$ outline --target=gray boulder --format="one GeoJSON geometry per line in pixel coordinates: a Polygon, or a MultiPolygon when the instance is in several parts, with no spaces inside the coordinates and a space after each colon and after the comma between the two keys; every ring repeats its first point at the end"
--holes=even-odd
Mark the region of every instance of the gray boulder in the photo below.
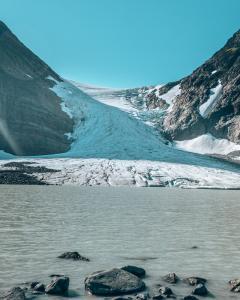
{"type": "Polygon", "coordinates": [[[61,277],[57,277],[53,278],[53,279],[50,284],[46,287],[45,291],[47,294],[60,295],[64,295],[68,291],[69,283],[69,278],[65,276],[61,277]]]}
{"type": "Polygon", "coordinates": [[[138,277],[124,270],[115,268],[107,271],[102,271],[96,272],[88,276],[85,280],[85,289],[92,294],[103,296],[111,296],[125,294],[142,291],[145,287],[145,283],[138,277]]]}
{"type": "Polygon", "coordinates": [[[0,299],[3,300],[24,300],[26,299],[24,290],[19,287],[15,287],[5,293],[4,295],[0,296],[0,299]]]}

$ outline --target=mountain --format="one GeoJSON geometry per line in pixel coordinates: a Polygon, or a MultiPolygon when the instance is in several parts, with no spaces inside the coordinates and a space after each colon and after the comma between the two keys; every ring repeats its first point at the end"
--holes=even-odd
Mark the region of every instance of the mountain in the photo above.
{"type": "Polygon", "coordinates": [[[167,132],[173,139],[182,140],[195,138],[200,135],[209,133],[218,138],[223,138],[235,143],[240,144],[240,31],[238,31],[228,41],[226,45],[201,66],[197,69],[189,76],[180,81],[180,86],[181,92],[178,96],[174,104],[173,108],[164,121],[164,127],[167,132]]]}
{"type": "Polygon", "coordinates": [[[123,108],[122,104],[118,106],[118,102],[125,103],[125,107],[130,107],[129,112],[138,111],[133,113],[145,121],[151,122],[162,134],[167,139],[175,146],[182,149],[203,154],[234,155],[239,156],[240,152],[240,31],[237,31],[228,41],[225,46],[221,49],[190,75],[178,81],[162,85],[121,90],[107,89],[99,89],[79,84],[77,85],[97,99],[103,102],[103,96],[107,96],[111,101],[111,105],[123,108]]]}
{"type": "Polygon", "coordinates": [[[0,121],[0,149],[13,154],[20,155],[36,155],[63,152],[67,151],[70,147],[71,142],[64,133],[73,131],[73,121],[61,108],[61,104],[62,100],[50,89],[55,83],[48,78],[53,78],[60,81],[62,80],[53,70],[21,43],[2,21],[0,24],[0,121]]]}

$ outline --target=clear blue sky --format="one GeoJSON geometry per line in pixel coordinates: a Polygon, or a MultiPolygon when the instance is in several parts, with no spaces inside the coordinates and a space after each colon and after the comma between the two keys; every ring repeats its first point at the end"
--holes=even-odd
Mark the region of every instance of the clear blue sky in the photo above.
{"type": "Polygon", "coordinates": [[[240,0],[0,0],[0,19],[4,21],[21,40],[62,76],[82,82],[105,86],[122,87],[132,87],[173,81],[187,75],[219,49],[234,32],[240,28],[240,0]]]}

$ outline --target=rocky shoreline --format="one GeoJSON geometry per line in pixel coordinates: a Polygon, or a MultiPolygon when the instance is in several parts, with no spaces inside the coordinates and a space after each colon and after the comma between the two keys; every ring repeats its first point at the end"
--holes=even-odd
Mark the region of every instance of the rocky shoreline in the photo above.
{"type": "Polygon", "coordinates": [[[4,164],[3,167],[0,171],[0,184],[14,184],[19,185],[17,184],[26,185],[49,185],[48,183],[36,176],[36,174],[53,173],[58,171],[54,169],[49,169],[43,166],[36,166],[33,164],[35,163],[23,161],[25,162],[16,162],[15,161],[4,164]]]}
{"type": "MultiPolygon", "coordinates": [[[[86,297],[92,295],[106,299],[113,300],[159,300],[168,298],[186,300],[196,300],[205,297],[216,298],[208,289],[208,284],[207,279],[199,277],[193,276],[185,278],[181,278],[174,273],[170,273],[162,277],[158,284],[151,286],[147,286],[143,279],[148,275],[144,268],[131,265],[128,265],[121,268],[115,268],[108,270],[94,272],[86,277],[84,281],[84,285],[86,293],[86,297]],[[179,294],[178,288],[182,285],[189,286],[189,293],[186,295],[179,294]]],[[[52,274],[50,283],[46,284],[37,281],[29,282],[13,288],[0,296],[0,300],[23,300],[30,299],[45,295],[54,295],[60,297],[72,297],[72,294],[78,296],[77,292],[69,291],[70,279],[67,275],[52,274]]],[[[57,258],[90,262],[90,260],[76,252],[65,252],[57,258]]],[[[240,279],[229,280],[230,292],[235,293],[240,293],[240,279]]]]}

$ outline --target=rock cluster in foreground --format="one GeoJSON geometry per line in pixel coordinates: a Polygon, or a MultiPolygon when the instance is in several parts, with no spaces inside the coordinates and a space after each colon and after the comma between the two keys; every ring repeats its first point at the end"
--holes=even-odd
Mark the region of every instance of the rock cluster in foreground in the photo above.
{"type": "MultiPolygon", "coordinates": [[[[139,267],[129,265],[121,268],[115,268],[108,270],[95,272],[87,276],[84,282],[86,292],[91,295],[106,297],[113,297],[113,300],[159,300],[168,298],[186,300],[197,300],[201,297],[213,296],[208,290],[206,286],[207,282],[206,278],[196,277],[189,277],[182,279],[178,277],[175,273],[170,273],[162,277],[162,281],[171,286],[158,284],[157,287],[147,287],[143,280],[146,273],[144,269],[139,267]],[[189,286],[189,295],[184,296],[180,295],[176,292],[178,284],[184,284],[189,286]]],[[[70,295],[69,290],[70,278],[64,275],[55,275],[50,275],[52,278],[50,283],[47,286],[40,282],[33,282],[29,283],[27,288],[15,287],[10,290],[0,297],[1,300],[23,300],[30,299],[34,296],[46,294],[66,297],[70,295]]],[[[230,291],[237,293],[240,292],[240,279],[229,280],[230,287],[230,291]]],[[[77,252],[68,252],[67,258],[74,259],[75,255],[79,258],[83,257],[77,252]],[[72,257],[71,253],[75,253],[74,257],[72,257]]]]}

